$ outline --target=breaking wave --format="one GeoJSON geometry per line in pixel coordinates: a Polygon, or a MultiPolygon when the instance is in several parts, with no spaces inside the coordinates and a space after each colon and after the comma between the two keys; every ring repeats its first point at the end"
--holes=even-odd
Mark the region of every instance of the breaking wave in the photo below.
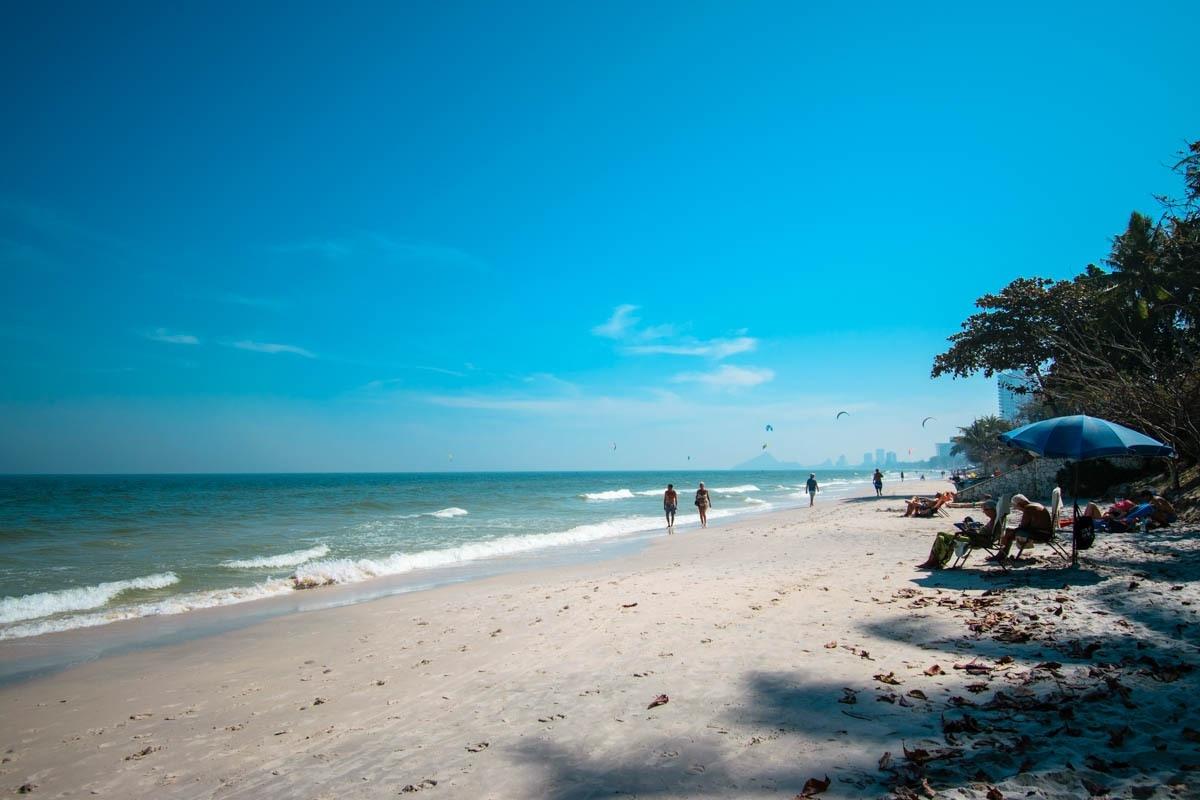
{"type": "MultiPolygon", "coordinates": [[[[19,622],[67,612],[87,610],[103,606],[126,591],[162,589],[179,582],[178,576],[173,571],[124,580],[100,583],[96,585],[79,587],[14,597],[6,597],[0,600],[0,624],[19,622]]],[[[0,631],[0,639],[4,637],[0,631]]]]}
{"type": "Polygon", "coordinates": [[[622,489],[589,493],[585,493],[580,496],[587,501],[604,501],[626,499],[632,499],[635,495],[628,489],[622,488],[622,489]]]}
{"type": "Polygon", "coordinates": [[[273,556],[266,556],[248,559],[230,560],[220,563],[223,567],[235,569],[247,569],[270,568],[297,566],[313,559],[323,557],[329,553],[329,548],[322,544],[314,547],[273,556]]]}

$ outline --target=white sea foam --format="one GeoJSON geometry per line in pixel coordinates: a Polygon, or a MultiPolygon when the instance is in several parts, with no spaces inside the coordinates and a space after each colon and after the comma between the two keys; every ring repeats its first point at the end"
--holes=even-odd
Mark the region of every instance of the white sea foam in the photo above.
{"type": "Polygon", "coordinates": [[[126,591],[160,589],[177,583],[180,579],[172,571],[130,579],[14,597],[6,597],[0,600],[0,624],[5,624],[44,617],[61,613],[99,608],[126,591]]]}
{"type": "Polygon", "coordinates": [[[653,489],[634,492],[635,495],[647,497],[664,495],[665,488],[660,489],[653,489]]]}
{"type": "Polygon", "coordinates": [[[425,516],[429,516],[442,519],[458,517],[468,515],[468,511],[464,509],[456,507],[452,507],[429,513],[425,516]]]}
{"type": "Polygon", "coordinates": [[[323,557],[329,553],[329,549],[326,545],[322,544],[314,547],[273,556],[266,556],[248,559],[230,560],[221,563],[222,567],[238,569],[278,568],[283,567],[296,566],[316,558],[323,557]]]}
{"type": "Polygon", "coordinates": [[[605,501],[625,499],[632,499],[635,495],[628,489],[622,488],[622,489],[581,494],[581,497],[589,501],[605,501]]]}
{"type": "Polygon", "coordinates": [[[739,485],[731,487],[710,487],[709,491],[713,493],[728,494],[736,494],[762,491],[760,488],[754,485],[739,485]]]}
{"type": "Polygon", "coordinates": [[[744,498],[744,502],[748,504],[759,505],[767,505],[766,501],[757,498],[749,497],[744,498]]]}
{"type": "Polygon", "coordinates": [[[442,519],[446,519],[468,515],[470,513],[465,509],[455,507],[451,507],[432,512],[427,512],[399,515],[394,518],[399,519],[415,519],[423,517],[430,517],[442,519]]]}
{"type": "MultiPolygon", "coordinates": [[[[401,574],[418,570],[449,566],[484,559],[519,554],[546,548],[585,543],[661,528],[664,522],[657,516],[617,518],[598,523],[581,525],[562,532],[509,536],[447,548],[421,551],[414,553],[396,553],[379,559],[338,559],[310,562],[296,569],[294,580],[298,585],[313,586],[359,582],[373,578],[401,574]]],[[[709,510],[709,520],[734,515],[734,510],[709,510]]],[[[679,514],[676,525],[698,522],[698,516],[679,514]]]]}
{"type": "Polygon", "coordinates": [[[123,620],[152,616],[179,614],[194,610],[241,603],[289,593],[294,590],[291,581],[284,579],[275,579],[251,586],[229,588],[175,596],[156,601],[117,607],[97,612],[73,615],[24,623],[0,629],[0,641],[82,628],[93,627],[123,620]]]}

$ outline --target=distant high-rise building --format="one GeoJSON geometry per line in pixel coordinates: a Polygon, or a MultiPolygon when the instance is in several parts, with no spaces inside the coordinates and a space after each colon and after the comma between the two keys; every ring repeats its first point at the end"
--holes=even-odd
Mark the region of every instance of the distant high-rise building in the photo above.
{"type": "Polygon", "coordinates": [[[961,466],[965,466],[967,462],[964,456],[960,455],[952,455],[951,451],[954,445],[950,442],[935,443],[936,454],[935,459],[938,467],[943,468],[949,468],[961,466]]]}
{"type": "Polygon", "coordinates": [[[876,466],[880,466],[884,465],[885,461],[885,452],[883,448],[877,448],[875,451],[875,460],[874,462],[876,466]]]}
{"type": "Polygon", "coordinates": [[[1009,422],[1015,422],[1023,405],[1029,401],[1031,396],[1026,390],[1033,388],[1037,385],[1032,378],[1020,373],[1002,372],[997,374],[997,385],[999,412],[1000,417],[1009,422]]]}
{"type": "Polygon", "coordinates": [[[897,464],[897,456],[896,452],[892,451],[887,451],[884,464],[889,467],[894,466],[897,464]]]}
{"type": "Polygon", "coordinates": [[[836,467],[843,468],[847,466],[847,457],[843,454],[838,456],[836,463],[836,467]]]}
{"type": "Polygon", "coordinates": [[[862,466],[872,466],[872,460],[871,453],[867,452],[864,454],[862,462],[861,461],[862,466]]]}

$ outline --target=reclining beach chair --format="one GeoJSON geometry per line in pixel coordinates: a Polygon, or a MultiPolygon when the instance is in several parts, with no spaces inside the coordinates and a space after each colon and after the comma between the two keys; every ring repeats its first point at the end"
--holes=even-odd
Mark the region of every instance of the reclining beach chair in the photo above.
{"type": "Polygon", "coordinates": [[[939,515],[949,517],[949,512],[943,507],[952,500],[952,496],[943,495],[936,500],[932,505],[913,514],[912,517],[923,518],[931,518],[939,515]]]}
{"type": "Polygon", "coordinates": [[[1069,562],[1071,559],[1070,540],[1064,541],[1060,535],[1059,516],[1062,507],[1061,488],[1057,487],[1052,491],[1051,505],[1049,510],[1052,529],[1049,535],[1037,534],[1026,536],[1018,536],[1015,540],[1017,547],[1013,560],[1019,559],[1024,549],[1031,544],[1045,544],[1069,562]]]}
{"type": "MultiPolygon", "coordinates": [[[[998,545],[1006,525],[1011,503],[1011,495],[1004,495],[997,501],[996,517],[990,531],[980,531],[963,534],[956,545],[955,558],[950,568],[956,569],[961,567],[974,550],[982,550],[993,556],[997,551],[998,545]]],[[[1001,568],[1006,570],[1005,565],[1000,564],[1001,568]]]]}

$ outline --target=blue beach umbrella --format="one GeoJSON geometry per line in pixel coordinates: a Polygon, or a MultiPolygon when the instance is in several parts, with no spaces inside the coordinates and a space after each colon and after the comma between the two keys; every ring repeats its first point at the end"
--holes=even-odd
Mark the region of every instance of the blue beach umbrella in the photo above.
{"type": "MultiPolygon", "coordinates": [[[[1067,459],[1073,462],[1074,484],[1073,496],[1075,519],[1079,518],[1077,461],[1114,456],[1170,457],[1175,453],[1171,447],[1130,428],[1105,420],[1085,415],[1073,415],[1038,421],[1001,434],[996,438],[1010,446],[1038,456],[1067,459]]],[[[1072,564],[1076,563],[1077,556],[1074,537],[1072,537],[1072,564]]]]}
{"type": "Polygon", "coordinates": [[[1113,422],[1084,415],[1075,415],[1050,419],[1032,423],[999,435],[999,439],[1010,446],[1039,456],[1069,459],[1075,461],[1112,456],[1130,455],[1152,457],[1171,457],[1174,453],[1172,448],[1139,432],[1113,422]]]}

